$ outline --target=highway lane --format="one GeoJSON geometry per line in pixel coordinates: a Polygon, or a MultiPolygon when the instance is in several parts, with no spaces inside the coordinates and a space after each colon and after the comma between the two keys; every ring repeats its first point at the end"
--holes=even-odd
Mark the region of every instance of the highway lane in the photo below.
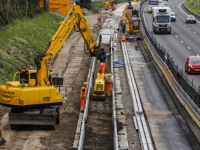
{"type": "MultiPolygon", "coordinates": [[[[148,28],[148,30],[164,48],[168,51],[169,51],[170,55],[174,60],[176,65],[177,64],[178,65],[180,69],[184,71],[184,64],[188,56],[199,54],[200,56],[200,23],[194,24],[186,24],[185,21],[187,15],[183,11],[183,7],[182,9],[180,4],[185,0],[178,0],[174,1],[170,0],[168,2],[168,6],[175,12],[177,16],[177,20],[176,22],[172,22],[172,34],[154,34],[152,30],[152,14],[148,14],[146,11],[146,7],[144,13],[146,24],[148,28]]],[[[196,86],[200,86],[200,75],[188,75],[188,78],[193,81],[196,86]]]]}

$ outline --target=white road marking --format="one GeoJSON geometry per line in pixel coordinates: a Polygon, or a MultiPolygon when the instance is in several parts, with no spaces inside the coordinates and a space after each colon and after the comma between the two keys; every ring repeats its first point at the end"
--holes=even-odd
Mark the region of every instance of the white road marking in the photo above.
{"type": "Polygon", "coordinates": [[[186,25],[185,24],[185,26],[186,26],[186,25]]]}
{"type": "Polygon", "coordinates": [[[180,42],[183,43],[183,41],[180,42]]]}
{"type": "Polygon", "coordinates": [[[183,23],[182,21],[181,23],[183,23]]]}
{"type": "Polygon", "coordinates": [[[189,30],[191,29],[189,28],[188,28],[189,30]]]}
{"type": "Polygon", "coordinates": [[[178,37],[176,36],[175,36],[176,38],[178,37]]]}
{"type": "Polygon", "coordinates": [[[189,46],[188,49],[191,49],[189,46]]]}
{"type": "Polygon", "coordinates": [[[196,33],[195,31],[194,33],[196,33]]]}

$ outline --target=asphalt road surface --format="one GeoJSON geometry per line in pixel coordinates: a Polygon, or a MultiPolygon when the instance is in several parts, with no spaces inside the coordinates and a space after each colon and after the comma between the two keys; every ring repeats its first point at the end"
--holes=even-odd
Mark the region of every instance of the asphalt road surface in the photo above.
{"type": "MultiPolygon", "coordinates": [[[[177,16],[176,17],[176,22],[172,22],[172,34],[154,34],[152,28],[152,14],[148,14],[145,7],[144,16],[145,20],[148,30],[164,48],[168,51],[169,51],[170,55],[173,59],[180,69],[184,71],[184,67],[185,63],[187,57],[190,56],[200,55],[200,48],[199,50],[200,44],[200,23],[198,20],[197,24],[186,24],[185,21],[187,14],[183,8],[181,4],[185,1],[183,0],[168,0],[168,5],[177,16]]],[[[193,75],[189,74],[188,77],[196,86],[200,86],[200,75],[193,75]]]]}

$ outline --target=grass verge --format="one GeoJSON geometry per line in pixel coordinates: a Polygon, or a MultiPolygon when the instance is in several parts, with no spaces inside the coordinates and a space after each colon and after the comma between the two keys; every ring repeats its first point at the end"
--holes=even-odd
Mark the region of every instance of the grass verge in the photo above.
{"type": "Polygon", "coordinates": [[[196,0],[190,1],[191,0],[186,0],[184,4],[187,5],[188,9],[189,8],[195,12],[199,14],[200,14],[200,3],[199,1],[199,5],[196,9],[196,0]]]}
{"type": "Polygon", "coordinates": [[[11,80],[12,80],[13,77],[15,72],[17,71],[19,67],[25,67],[29,69],[36,69],[35,65],[33,60],[35,55],[41,53],[46,47],[48,43],[48,42],[54,34],[60,24],[58,23],[64,19],[60,16],[52,13],[43,13],[31,19],[28,18],[20,20],[15,20],[13,24],[11,24],[0,30],[0,84],[5,84],[6,81],[11,80]]]}

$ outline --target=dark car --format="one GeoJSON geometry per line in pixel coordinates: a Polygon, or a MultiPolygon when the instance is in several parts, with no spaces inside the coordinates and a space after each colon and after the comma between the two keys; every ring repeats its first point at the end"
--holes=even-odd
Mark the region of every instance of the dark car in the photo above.
{"type": "Polygon", "coordinates": [[[186,23],[192,23],[196,24],[196,20],[194,16],[192,15],[188,15],[186,19],[186,23]]]}
{"type": "Polygon", "coordinates": [[[189,56],[186,61],[185,64],[185,72],[189,73],[187,74],[192,73],[200,73],[200,56],[189,56]]]}
{"type": "Polygon", "coordinates": [[[171,12],[171,22],[174,22],[172,21],[176,22],[176,16],[174,12],[171,12]]]}

